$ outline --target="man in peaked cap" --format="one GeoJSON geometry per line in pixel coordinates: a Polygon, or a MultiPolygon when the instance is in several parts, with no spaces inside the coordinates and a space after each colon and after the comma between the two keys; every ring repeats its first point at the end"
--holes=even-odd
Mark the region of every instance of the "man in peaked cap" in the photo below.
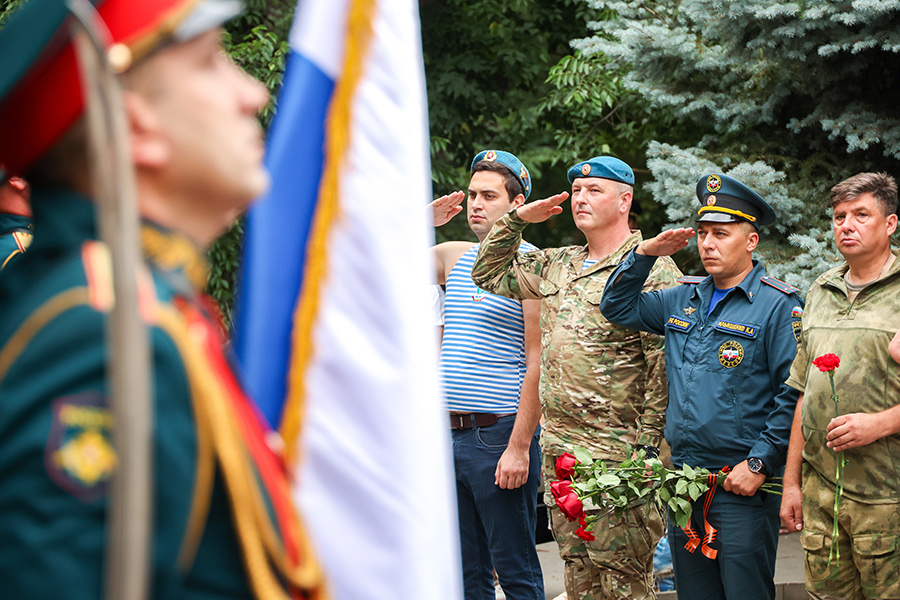
{"type": "MultiPolygon", "coordinates": [[[[255,115],[268,102],[265,88],[242,72],[222,51],[220,24],[241,8],[234,2],[206,0],[107,0],[94,3],[111,36],[123,77],[129,153],[134,170],[147,278],[140,304],[151,343],[154,418],[152,462],[155,470],[149,575],[151,598],[323,598],[321,579],[292,504],[282,462],[266,443],[269,433],[232,372],[202,292],[208,274],[202,251],[267,185],[261,130],[255,115]]],[[[69,16],[63,0],[32,0],[0,30],[0,52],[6,60],[0,82],[0,160],[11,174],[25,174],[31,185],[36,237],[28,253],[5,269],[0,286],[0,396],[4,400],[0,422],[0,574],[5,598],[96,600],[102,597],[108,484],[118,465],[109,432],[116,426],[108,409],[107,348],[104,333],[112,300],[108,254],[96,237],[94,193],[85,146],[87,137],[80,78],[67,25],[69,16]]]]}
{"type": "MultiPolygon", "coordinates": [[[[438,283],[446,284],[445,315],[440,361],[444,396],[448,405],[455,469],[465,595],[466,600],[492,600],[495,594],[492,576],[493,565],[505,596],[511,600],[544,600],[543,578],[535,544],[536,505],[540,476],[540,459],[537,429],[540,416],[538,396],[539,342],[538,303],[532,300],[517,301],[487,293],[472,282],[471,269],[480,245],[497,219],[526,201],[532,189],[529,171],[515,155],[501,150],[484,150],[473,158],[467,197],[467,221],[480,243],[448,242],[435,246],[438,283]]],[[[449,217],[435,217],[435,226],[448,222],[449,217]]],[[[520,248],[527,252],[537,248],[523,241],[520,248]]],[[[462,192],[455,192],[455,198],[461,202],[462,192]]]]}
{"type": "MultiPolygon", "coordinates": [[[[595,458],[620,462],[631,456],[631,448],[642,446],[652,452],[661,441],[666,398],[666,388],[661,337],[657,335],[643,334],[615,327],[601,315],[598,307],[605,284],[620,259],[641,241],[641,233],[629,231],[628,217],[633,195],[634,173],[624,161],[603,155],[574,165],[567,173],[572,189],[572,211],[576,226],[586,235],[588,245],[524,252],[518,250],[522,233],[529,222],[541,222],[563,210],[558,206],[569,197],[567,192],[516,208],[497,221],[480,250],[473,271],[474,281],[489,291],[516,299],[537,299],[541,301],[541,347],[540,397],[544,421],[541,438],[544,478],[554,480],[556,459],[577,447],[587,449],[595,458]]],[[[579,527],[579,523],[568,521],[548,492],[546,496],[553,533],[565,564],[565,586],[569,600],[588,598],[654,598],[653,552],[665,529],[665,518],[653,502],[633,507],[622,517],[598,509],[591,540],[579,527]]],[[[669,258],[658,262],[644,288],[657,291],[674,285],[681,274],[669,258]]]]}
{"type": "Polygon", "coordinates": [[[666,439],[672,449],[672,463],[729,472],[722,491],[714,488],[692,504],[692,519],[682,530],[670,518],[669,537],[679,597],[715,599],[775,599],[774,572],[779,526],[779,497],[758,490],[767,477],[777,474],[784,465],[797,392],[785,385],[795,352],[803,306],[797,289],[767,276],[764,267],[751,256],[759,241],[758,227],[775,222],[775,211],[755,192],[732,177],[709,173],[696,184],[699,203],[697,230],[699,253],[708,276],[682,279],[680,287],[644,294],[640,288],[659,256],[666,257],[685,247],[694,233],[692,228],[670,230],[643,242],[627,255],[609,279],[600,308],[604,315],[618,325],[664,335],[669,402],[666,414],[666,439]]]}

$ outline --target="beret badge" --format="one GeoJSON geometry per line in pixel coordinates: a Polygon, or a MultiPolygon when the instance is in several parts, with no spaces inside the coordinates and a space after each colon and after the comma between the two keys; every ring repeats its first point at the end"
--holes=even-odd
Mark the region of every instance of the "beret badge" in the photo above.
{"type": "Polygon", "coordinates": [[[591,172],[591,168],[590,164],[586,163],[581,167],[581,173],[586,176],[587,175],[591,172]]]}
{"type": "Polygon", "coordinates": [[[491,150],[487,152],[483,158],[483,160],[490,161],[495,161],[497,158],[497,154],[495,151],[491,150]]]}

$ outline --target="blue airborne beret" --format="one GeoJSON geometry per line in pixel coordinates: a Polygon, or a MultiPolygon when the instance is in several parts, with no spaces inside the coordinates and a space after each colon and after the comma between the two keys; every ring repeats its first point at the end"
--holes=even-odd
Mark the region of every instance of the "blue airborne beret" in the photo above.
{"type": "Polygon", "coordinates": [[[731,177],[721,174],[709,174],[700,178],[697,184],[696,191],[697,196],[703,206],[698,210],[699,222],[732,222],[747,221],[758,227],[776,222],[776,215],[774,211],[762,197],[743,183],[731,177]]]}
{"type": "Polygon", "coordinates": [[[576,164],[568,170],[568,181],[572,184],[576,178],[589,177],[595,177],[608,179],[630,185],[634,185],[634,173],[630,166],[622,160],[608,156],[599,156],[576,164]]]}
{"type": "Polygon", "coordinates": [[[509,168],[523,187],[525,200],[527,200],[531,192],[531,184],[530,173],[521,161],[514,155],[508,152],[492,150],[484,150],[477,154],[474,158],[471,165],[470,170],[474,169],[475,164],[482,160],[490,162],[497,162],[509,168]]]}

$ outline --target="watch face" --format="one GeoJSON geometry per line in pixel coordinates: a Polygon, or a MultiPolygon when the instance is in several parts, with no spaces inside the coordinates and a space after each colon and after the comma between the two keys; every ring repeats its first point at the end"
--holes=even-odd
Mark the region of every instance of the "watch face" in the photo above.
{"type": "Polygon", "coordinates": [[[762,460],[756,457],[752,457],[748,459],[748,467],[751,472],[758,473],[762,470],[763,465],[762,460]]]}

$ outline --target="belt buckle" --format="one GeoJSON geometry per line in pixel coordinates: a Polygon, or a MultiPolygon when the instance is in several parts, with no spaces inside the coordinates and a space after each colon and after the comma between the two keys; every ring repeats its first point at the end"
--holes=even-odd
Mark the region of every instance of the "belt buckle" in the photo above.
{"type": "Polygon", "coordinates": [[[451,421],[451,429],[462,429],[466,428],[466,417],[469,415],[463,414],[456,414],[450,413],[451,421]]]}

